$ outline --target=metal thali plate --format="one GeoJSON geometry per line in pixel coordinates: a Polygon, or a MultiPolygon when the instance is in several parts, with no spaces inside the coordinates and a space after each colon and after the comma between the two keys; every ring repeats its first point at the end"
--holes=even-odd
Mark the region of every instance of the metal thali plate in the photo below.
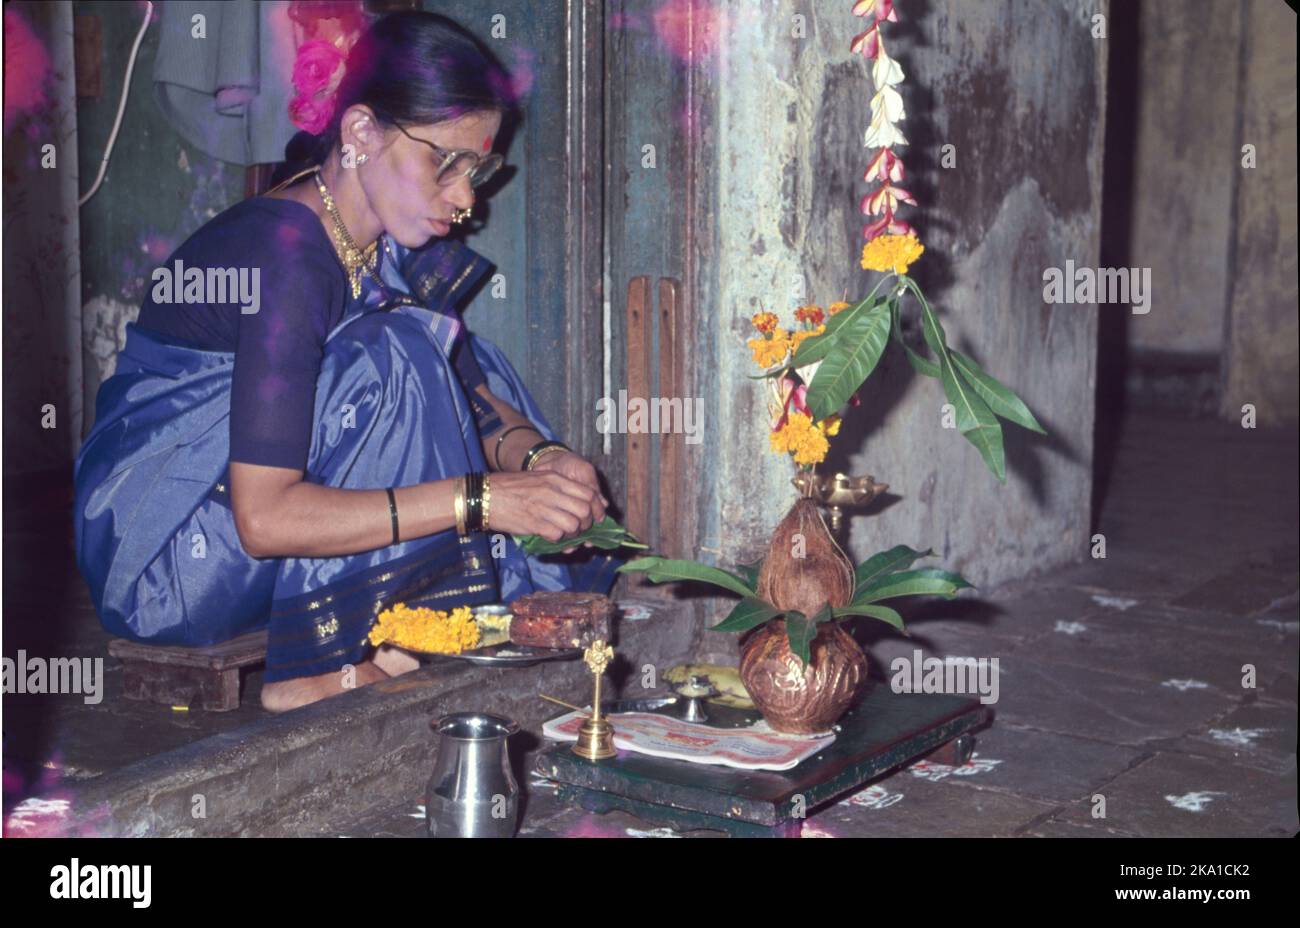
{"type": "Polygon", "coordinates": [[[548,661],[579,659],[583,653],[581,648],[542,648],[512,643],[509,639],[508,626],[504,628],[490,628],[484,624],[484,619],[510,615],[509,608],[501,604],[490,604],[473,607],[473,612],[479,624],[481,643],[479,647],[456,654],[416,651],[411,652],[430,659],[460,661],[478,665],[525,667],[548,661]]]}

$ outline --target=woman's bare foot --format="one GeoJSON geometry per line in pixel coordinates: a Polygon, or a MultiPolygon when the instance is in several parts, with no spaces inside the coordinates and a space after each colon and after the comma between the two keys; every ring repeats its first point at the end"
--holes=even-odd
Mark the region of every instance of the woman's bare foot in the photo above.
{"type": "Polygon", "coordinates": [[[387,674],[370,659],[351,665],[351,670],[344,668],[314,676],[304,677],[264,684],[261,693],[261,701],[264,708],[272,712],[280,712],[306,705],[334,695],[387,678],[387,674]]]}
{"type": "Polygon", "coordinates": [[[382,644],[377,649],[373,657],[373,663],[391,677],[400,675],[410,672],[419,668],[420,662],[415,656],[401,649],[382,644]]]}

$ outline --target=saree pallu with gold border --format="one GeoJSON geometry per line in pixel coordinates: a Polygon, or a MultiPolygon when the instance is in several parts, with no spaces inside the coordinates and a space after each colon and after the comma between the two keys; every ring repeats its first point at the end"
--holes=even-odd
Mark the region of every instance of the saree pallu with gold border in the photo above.
{"type": "MultiPolygon", "coordinates": [[[[104,627],[115,635],[158,644],[205,645],[268,628],[267,682],[327,672],[364,658],[369,630],[379,612],[397,602],[440,609],[512,599],[535,590],[610,590],[621,559],[604,553],[542,558],[526,555],[511,537],[445,532],[346,557],[254,559],[244,552],[235,528],[228,487],[230,391],[234,354],[180,346],[131,324],[115,373],[100,387],[96,422],[76,462],[76,541],[78,562],[104,627]]],[[[488,407],[465,390],[451,360],[456,350],[471,350],[493,393],[522,411],[547,438],[558,438],[510,362],[495,345],[464,330],[455,304],[490,265],[462,244],[448,241],[411,253],[388,241],[391,260],[380,270],[388,289],[368,285],[327,340],[316,392],[313,433],[304,480],[335,488],[375,489],[437,480],[487,468],[480,437],[500,423],[488,407]]]]}

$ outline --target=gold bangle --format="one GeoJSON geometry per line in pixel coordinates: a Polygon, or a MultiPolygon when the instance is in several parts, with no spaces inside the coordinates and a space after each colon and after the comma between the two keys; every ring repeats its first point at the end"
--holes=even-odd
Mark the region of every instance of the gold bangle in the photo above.
{"type": "Polygon", "coordinates": [[[456,523],[456,527],[459,535],[463,536],[467,534],[467,530],[465,522],[465,478],[461,477],[457,483],[454,495],[454,508],[456,523]]]}
{"type": "Polygon", "coordinates": [[[537,463],[548,453],[561,452],[571,450],[563,446],[557,445],[553,445],[544,448],[538,451],[528,465],[527,470],[531,471],[535,469],[537,463]]]}
{"type": "Polygon", "coordinates": [[[490,478],[488,474],[484,474],[483,479],[482,502],[482,529],[485,533],[490,530],[490,516],[489,512],[490,498],[490,478]]]}

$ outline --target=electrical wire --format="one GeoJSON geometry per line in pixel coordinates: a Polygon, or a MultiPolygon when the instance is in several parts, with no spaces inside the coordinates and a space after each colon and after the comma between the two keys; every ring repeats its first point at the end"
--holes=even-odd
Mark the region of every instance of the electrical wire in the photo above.
{"type": "Polygon", "coordinates": [[[144,19],[134,41],[129,57],[123,86],[116,115],[99,168],[97,176],[92,186],[78,201],[78,207],[83,206],[97,191],[104,180],[111,155],[123,118],[133,73],[139,49],[153,14],[154,5],[152,0],[146,0],[146,10],[144,19]]]}

